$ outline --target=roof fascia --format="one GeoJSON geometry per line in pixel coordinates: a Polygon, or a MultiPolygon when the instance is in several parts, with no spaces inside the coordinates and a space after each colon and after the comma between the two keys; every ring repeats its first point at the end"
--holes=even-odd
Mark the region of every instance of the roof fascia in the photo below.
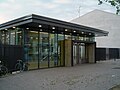
{"type": "Polygon", "coordinates": [[[102,36],[107,36],[108,34],[108,32],[98,29],[85,26],[72,23],[64,21],[62,21],[58,20],[45,17],[32,14],[34,15],[32,15],[33,17],[33,22],[37,23],[46,24],[50,25],[55,26],[63,27],[68,29],[79,30],[77,31],[81,30],[81,31],[94,33],[104,35],[102,36]]]}
{"type": "Polygon", "coordinates": [[[20,25],[25,24],[31,22],[32,22],[32,15],[28,15],[23,17],[7,22],[0,25],[0,29],[9,28],[11,27],[20,25]]]}

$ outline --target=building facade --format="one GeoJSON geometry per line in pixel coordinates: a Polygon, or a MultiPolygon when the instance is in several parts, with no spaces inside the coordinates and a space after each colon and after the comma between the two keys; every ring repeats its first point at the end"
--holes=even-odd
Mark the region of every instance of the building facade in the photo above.
{"type": "Polygon", "coordinates": [[[14,69],[17,60],[21,59],[24,63],[25,62],[29,63],[29,69],[48,68],[52,67],[65,66],[73,66],[77,64],[84,63],[95,63],[95,49],[96,47],[95,36],[107,36],[108,34],[109,33],[98,29],[88,27],[72,23],[58,20],[45,17],[32,14],[24,17],[22,17],[0,25],[0,56],[6,64],[9,69],[14,69]]]}

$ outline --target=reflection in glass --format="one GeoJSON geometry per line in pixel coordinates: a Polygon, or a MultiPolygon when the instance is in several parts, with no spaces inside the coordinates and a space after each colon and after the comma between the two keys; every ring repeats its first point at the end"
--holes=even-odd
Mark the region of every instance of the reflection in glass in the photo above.
{"type": "Polygon", "coordinates": [[[39,32],[39,58],[40,68],[44,68],[48,67],[49,51],[49,42],[48,44],[49,40],[48,33],[44,32],[39,32]]]}
{"type": "Polygon", "coordinates": [[[10,45],[15,45],[15,30],[10,30],[10,45]]]}
{"type": "Polygon", "coordinates": [[[16,32],[16,45],[22,45],[22,40],[23,38],[22,33],[23,33],[21,29],[17,29],[16,32]]]}
{"type": "Polygon", "coordinates": [[[49,50],[50,48],[49,52],[50,50],[49,55],[50,63],[50,67],[53,67],[58,65],[58,60],[57,47],[58,46],[57,39],[57,34],[51,34],[53,33],[49,34],[50,35],[49,38],[50,46],[49,50]]]}
{"type": "Polygon", "coordinates": [[[81,49],[81,55],[80,56],[82,60],[85,60],[85,43],[81,43],[81,47],[80,45],[81,49]]]}
{"type": "Polygon", "coordinates": [[[58,66],[63,66],[64,64],[64,34],[58,34],[58,66]]]}
{"type": "Polygon", "coordinates": [[[37,69],[38,67],[38,31],[28,31],[28,33],[26,37],[24,38],[26,38],[25,49],[28,54],[27,57],[28,62],[30,65],[29,64],[29,69],[37,69]]]}
{"type": "Polygon", "coordinates": [[[72,36],[72,40],[78,40],[78,36],[72,36]]]}
{"type": "Polygon", "coordinates": [[[71,35],[65,35],[65,39],[71,40],[71,35]]]}
{"type": "Polygon", "coordinates": [[[2,44],[6,44],[6,35],[5,31],[1,31],[1,40],[2,44]]]}
{"type": "Polygon", "coordinates": [[[5,44],[9,45],[9,31],[7,29],[5,32],[5,44]]]}

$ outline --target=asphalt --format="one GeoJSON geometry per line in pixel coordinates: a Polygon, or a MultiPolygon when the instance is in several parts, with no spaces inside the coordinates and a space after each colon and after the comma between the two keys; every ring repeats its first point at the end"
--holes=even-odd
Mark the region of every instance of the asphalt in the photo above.
{"type": "Polygon", "coordinates": [[[36,70],[23,72],[12,75],[11,74],[0,78],[0,90],[108,90],[113,87],[117,85],[120,85],[120,60],[115,60],[117,61],[112,60],[108,60],[106,61],[102,61],[98,62],[95,64],[83,64],[77,65],[73,67],[61,67],[45,69],[36,70]]]}

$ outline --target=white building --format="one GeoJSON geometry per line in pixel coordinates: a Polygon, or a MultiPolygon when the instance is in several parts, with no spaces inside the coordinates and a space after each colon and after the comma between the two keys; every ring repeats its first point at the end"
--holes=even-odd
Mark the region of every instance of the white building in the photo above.
{"type": "Polygon", "coordinates": [[[96,55],[96,60],[101,60],[112,59],[116,59],[114,58],[119,59],[120,57],[120,16],[115,14],[110,13],[99,10],[95,10],[93,11],[88,13],[82,16],[72,20],[71,22],[72,22],[82,25],[91,27],[99,29],[106,31],[108,31],[109,32],[108,37],[103,37],[105,36],[97,38],[96,39],[97,44],[96,55]]]}
{"type": "Polygon", "coordinates": [[[102,37],[96,38],[97,46],[97,47],[112,48],[120,48],[120,16],[115,14],[106,12],[99,10],[95,10],[93,11],[88,13],[82,16],[72,20],[71,22],[77,23],[78,24],[87,26],[97,28],[103,30],[110,32],[109,33],[108,37],[102,37]]]}

